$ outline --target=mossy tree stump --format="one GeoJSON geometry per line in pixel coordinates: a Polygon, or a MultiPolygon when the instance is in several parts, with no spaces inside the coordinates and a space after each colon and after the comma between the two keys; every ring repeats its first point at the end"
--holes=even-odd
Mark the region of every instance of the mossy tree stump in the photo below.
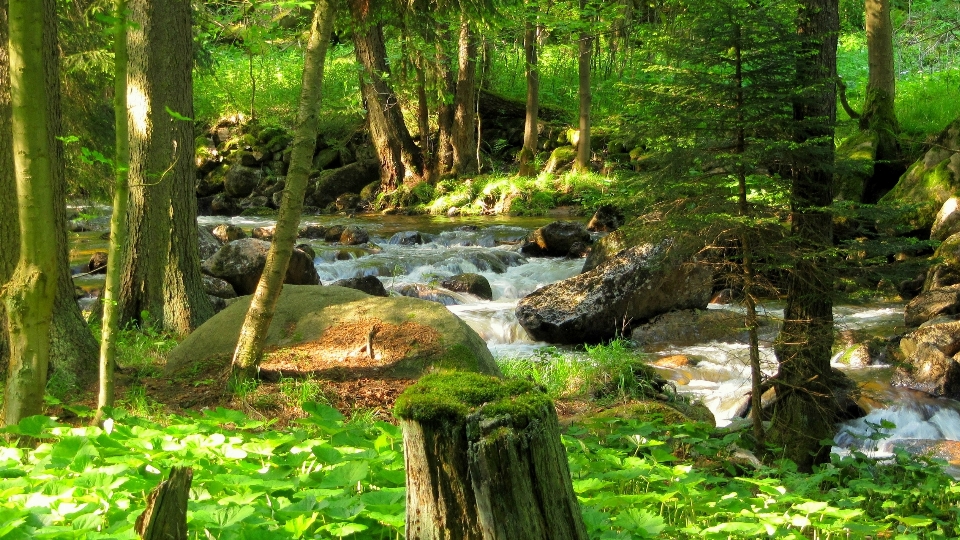
{"type": "Polygon", "coordinates": [[[579,505],[573,490],[565,450],[561,443],[559,423],[552,402],[528,381],[500,379],[473,373],[430,374],[406,390],[397,401],[395,412],[403,427],[407,485],[406,535],[408,539],[559,540],[588,538],[579,505]]]}
{"type": "Polygon", "coordinates": [[[136,520],[135,529],[139,536],[145,540],[187,540],[187,510],[190,488],[192,481],[192,467],[173,467],[167,480],[161,482],[148,496],[147,508],[136,520]]]}

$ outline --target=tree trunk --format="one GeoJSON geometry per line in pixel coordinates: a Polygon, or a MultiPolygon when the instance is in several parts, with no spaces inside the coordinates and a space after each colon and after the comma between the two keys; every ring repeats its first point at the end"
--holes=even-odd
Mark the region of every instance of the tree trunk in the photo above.
{"type": "Polygon", "coordinates": [[[192,469],[188,467],[173,467],[167,480],[161,482],[148,496],[147,507],[135,522],[135,529],[138,535],[145,540],[187,540],[187,514],[190,489],[192,482],[192,469]]]}
{"type": "Polygon", "coordinates": [[[179,336],[185,336],[213,314],[213,309],[203,289],[197,237],[193,129],[189,118],[192,114],[192,39],[189,1],[185,0],[158,2],[131,0],[129,4],[131,21],[128,45],[128,124],[130,139],[129,169],[130,199],[128,219],[129,240],[123,256],[120,300],[122,319],[154,324],[179,336]]]}
{"type": "Polygon", "coordinates": [[[519,176],[535,176],[534,162],[538,147],[539,81],[537,41],[537,25],[530,18],[536,16],[528,13],[525,23],[524,44],[527,89],[525,123],[523,145],[519,158],[519,176]]]}
{"type": "Polygon", "coordinates": [[[900,153],[898,136],[899,128],[895,110],[896,79],[894,69],[893,28],[891,17],[891,0],[865,0],[865,18],[867,38],[869,76],[863,113],[860,119],[860,129],[876,131],[878,138],[874,175],[865,184],[863,197],[865,202],[875,202],[887,191],[895,185],[903,168],[899,163],[900,153]]]}
{"type": "Polygon", "coordinates": [[[801,470],[809,471],[813,465],[828,459],[830,448],[820,442],[833,437],[840,410],[838,395],[847,388],[842,376],[832,370],[830,364],[833,330],[832,304],[833,276],[827,251],[832,247],[832,218],[824,209],[831,204],[833,193],[834,125],[836,110],[836,56],[839,21],[837,0],[805,0],[801,6],[798,32],[803,41],[797,64],[798,88],[810,88],[794,104],[796,141],[802,148],[793,165],[791,204],[791,220],[795,249],[795,261],[788,283],[788,294],[783,326],[776,345],[779,370],[774,382],[777,398],[773,408],[773,424],[769,433],[771,442],[783,448],[784,456],[794,461],[801,470]]]}
{"type": "Polygon", "coordinates": [[[591,75],[594,39],[589,27],[593,18],[587,10],[588,6],[592,8],[586,0],[580,0],[581,20],[582,29],[579,34],[578,46],[579,100],[579,141],[577,147],[577,155],[574,165],[574,169],[580,172],[589,172],[591,157],[592,152],[590,131],[591,127],[591,75]]]}
{"type": "Polygon", "coordinates": [[[526,381],[506,381],[477,374],[461,373],[426,376],[398,399],[395,411],[403,427],[407,480],[407,539],[431,539],[496,540],[546,540],[587,539],[586,531],[572,484],[555,409],[549,399],[526,381]],[[522,411],[513,409],[518,401],[525,404],[522,411]]]}
{"type": "Polygon", "coordinates": [[[436,153],[435,173],[437,178],[449,175],[453,168],[454,97],[456,92],[456,79],[446,47],[451,38],[449,29],[444,28],[438,33],[436,47],[437,51],[436,58],[438,83],[441,87],[441,101],[438,105],[437,110],[438,138],[436,153]]]}
{"type": "Polygon", "coordinates": [[[453,160],[453,172],[457,175],[469,175],[478,172],[476,95],[477,53],[477,39],[464,15],[460,27],[458,74],[454,107],[454,120],[452,138],[453,160]]]}
{"type": "Polygon", "coordinates": [[[119,325],[119,311],[117,301],[119,295],[121,269],[119,263],[127,237],[126,225],[129,190],[127,175],[129,140],[127,125],[127,47],[126,0],[115,0],[114,43],[115,62],[114,69],[114,109],[116,132],[116,143],[114,165],[115,182],[106,278],[103,295],[103,310],[99,370],[99,387],[97,421],[101,420],[104,409],[114,405],[114,378],[117,334],[119,325]]]}
{"type": "Polygon", "coordinates": [[[354,27],[353,36],[356,57],[363,70],[361,77],[361,90],[366,104],[371,137],[381,163],[381,184],[383,189],[390,190],[397,188],[409,173],[418,182],[423,176],[423,158],[419,148],[415,145],[404,122],[401,107],[396,95],[387,81],[390,71],[386,61],[387,55],[382,26],[371,0],[348,0],[354,27]]]}
{"type": "Polygon", "coordinates": [[[57,288],[57,245],[49,240],[55,237],[55,205],[54,170],[61,166],[56,150],[50,144],[48,64],[51,56],[43,52],[50,25],[45,25],[47,11],[26,0],[10,0],[8,7],[9,48],[18,52],[10,56],[10,88],[12,112],[12,142],[17,192],[20,238],[18,263],[4,291],[10,352],[10,360],[3,406],[3,425],[14,425],[27,416],[41,414],[50,354],[50,331],[57,288]]]}
{"type": "MultiPolygon", "coordinates": [[[[19,255],[19,226],[16,212],[12,211],[17,205],[12,145],[11,109],[9,79],[9,57],[7,53],[7,30],[8,26],[7,13],[7,0],[0,0],[0,207],[8,210],[0,214],[0,246],[4,246],[0,251],[0,288],[12,277],[19,255]]],[[[5,379],[7,365],[9,361],[9,347],[4,303],[0,301],[0,375],[5,379]]]]}
{"type": "Polygon", "coordinates": [[[262,275],[244,321],[233,360],[234,367],[242,377],[251,377],[262,355],[264,341],[271,322],[297,236],[305,191],[311,170],[312,160],[317,138],[325,57],[332,30],[334,15],[332,0],[317,0],[308,44],[305,57],[301,93],[290,164],[274,236],[262,275]]]}

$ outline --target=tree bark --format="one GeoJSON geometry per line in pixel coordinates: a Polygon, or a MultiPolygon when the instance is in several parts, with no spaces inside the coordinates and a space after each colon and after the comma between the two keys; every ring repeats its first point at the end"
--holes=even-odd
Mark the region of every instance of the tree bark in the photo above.
{"type": "Polygon", "coordinates": [[[523,145],[519,158],[519,176],[535,176],[534,162],[538,147],[539,99],[539,79],[537,41],[537,27],[534,21],[529,19],[535,14],[528,13],[525,23],[524,42],[526,76],[527,88],[525,122],[523,145]]]}
{"type": "Polygon", "coordinates": [[[114,379],[116,348],[116,338],[119,326],[119,311],[117,301],[119,295],[121,269],[119,263],[127,237],[126,223],[129,192],[127,177],[129,146],[129,136],[127,126],[127,47],[126,0],[115,0],[114,43],[114,109],[116,132],[116,143],[114,163],[114,184],[113,213],[111,217],[110,238],[106,278],[102,300],[103,310],[99,364],[99,384],[97,422],[101,420],[105,408],[114,406],[114,379]]]}
{"type": "Polygon", "coordinates": [[[438,141],[436,149],[435,176],[439,178],[451,174],[453,167],[453,140],[454,118],[454,105],[456,90],[456,78],[451,65],[452,61],[446,47],[451,38],[449,29],[444,28],[437,35],[436,52],[437,78],[441,88],[441,100],[437,108],[438,141]]]}
{"type": "Polygon", "coordinates": [[[806,0],[801,4],[798,32],[803,41],[797,63],[798,88],[808,89],[797,100],[794,106],[796,131],[795,140],[802,148],[793,165],[791,204],[791,220],[795,249],[795,261],[788,282],[788,294],[783,327],[775,345],[779,369],[773,385],[778,396],[774,405],[770,441],[783,448],[784,455],[806,471],[829,458],[830,447],[820,441],[832,438],[841,409],[836,394],[848,387],[830,365],[833,330],[832,304],[833,276],[827,251],[832,247],[832,218],[825,208],[831,204],[833,196],[834,126],[836,111],[836,56],[839,21],[837,0],[806,0]]]}
{"type": "Polygon", "coordinates": [[[407,480],[407,539],[435,539],[492,540],[496,539],[559,540],[587,538],[578,502],[573,491],[566,454],[560,439],[560,429],[553,403],[529,383],[510,383],[477,374],[455,373],[427,376],[400,396],[395,411],[403,427],[407,480]],[[524,411],[508,411],[513,401],[529,404],[524,411]],[[459,405],[448,411],[446,398],[452,395],[459,405]],[[431,394],[444,385],[442,401],[431,394]]]}
{"type": "Polygon", "coordinates": [[[44,53],[47,11],[26,0],[11,0],[8,6],[12,143],[17,192],[20,240],[17,265],[11,278],[4,287],[10,355],[3,409],[3,425],[14,425],[27,416],[41,414],[50,355],[50,331],[57,288],[57,248],[49,239],[55,236],[55,203],[54,170],[61,166],[56,149],[50,145],[49,91],[48,66],[50,55],[44,53]]]}
{"type": "Polygon", "coordinates": [[[577,155],[574,165],[574,169],[580,172],[589,172],[592,151],[590,131],[591,127],[591,102],[592,98],[591,85],[591,76],[594,38],[589,27],[592,21],[592,16],[587,12],[588,7],[592,7],[588,0],[580,0],[581,20],[582,29],[579,34],[578,45],[579,103],[579,141],[577,147],[577,155]]]}
{"type": "Polygon", "coordinates": [[[305,191],[311,170],[312,160],[317,138],[325,57],[332,30],[334,15],[333,3],[329,0],[317,0],[305,58],[301,93],[290,164],[275,232],[264,270],[242,326],[233,361],[234,368],[240,376],[251,377],[262,356],[263,347],[297,236],[305,191]]]}
{"type": "Polygon", "coordinates": [[[894,68],[893,29],[891,18],[891,0],[865,0],[865,18],[867,41],[869,76],[863,113],[860,119],[860,129],[876,131],[878,138],[874,175],[866,183],[863,196],[864,202],[874,202],[895,185],[903,168],[894,162],[900,160],[899,133],[899,126],[895,110],[896,80],[894,68]]]}
{"type": "Polygon", "coordinates": [[[187,540],[187,515],[190,487],[192,483],[192,469],[188,467],[173,467],[167,480],[161,482],[148,496],[147,506],[143,513],[136,519],[135,528],[138,535],[145,540],[187,540]]]}
{"type": "Polygon", "coordinates": [[[128,124],[130,140],[129,184],[131,189],[128,219],[129,240],[123,256],[120,300],[122,319],[154,324],[179,336],[185,336],[213,314],[213,309],[203,289],[197,237],[193,130],[192,121],[183,119],[192,116],[192,44],[190,3],[186,0],[155,1],[133,0],[129,4],[132,24],[128,36],[128,124]]]}
{"type": "Polygon", "coordinates": [[[396,95],[387,81],[390,74],[382,25],[371,0],[347,0],[353,22],[353,38],[357,60],[364,70],[361,76],[361,90],[366,104],[371,137],[381,163],[381,185],[384,190],[392,190],[400,186],[409,173],[417,182],[423,178],[423,158],[419,148],[415,144],[404,121],[400,104],[396,95]]]}
{"type": "MultiPolygon", "coordinates": [[[[9,57],[7,51],[8,31],[7,8],[8,0],[0,0],[0,208],[15,209],[17,204],[12,145],[11,109],[9,79],[9,57]]],[[[12,277],[19,255],[19,228],[16,212],[8,210],[0,214],[0,245],[5,246],[0,252],[0,288],[12,277]]],[[[6,367],[9,361],[9,347],[4,303],[0,301],[0,376],[6,376],[6,367]]]]}
{"type": "Polygon", "coordinates": [[[477,39],[464,14],[461,23],[459,42],[459,57],[454,109],[454,120],[452,138],[453,162],[453,172],[457,175],[468,175],[478,173],[476,94],[477,56],[477,39]]]}

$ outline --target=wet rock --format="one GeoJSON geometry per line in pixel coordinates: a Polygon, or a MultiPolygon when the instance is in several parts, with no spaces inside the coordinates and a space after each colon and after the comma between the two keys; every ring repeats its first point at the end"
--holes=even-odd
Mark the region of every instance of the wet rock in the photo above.
{"type": "Polygon", "coordinates": [[[224,191],[227,196],[235,198],[245,198],[252,194],[259,183],[261,178],[261,171],[241,165],[234,165],[228,170],[224,179],[224,191]]]}
{"type": "Polygon", "coordinates": [[[327,232],[327,228],[320,225],[312,224],[301,227],[298,233],[298,238],[317,239],[323,239],[327,232]]]}
{"type": "Polygon", "coordinates": [[[251,236],[254,238],[266,241],[272,241],[274,237],[276,228],[275,226],[267,226],[265,227],[258,227],[254,228],[251,232],[251,236]]]}
{"type": "Polygon", "coordinates": [[[461,273],[440,281],[441,286],[452,291],[472,294],[484,300],[492,300],[493,294],[489,281],[484,276],[474,273],[461,273]]]}
{"type": "Polygon", "coordinates": [[[389,294],[378,277],[374,276],[362,276],[351,278],[338,280],[330,285],[349,288],[361,291],[373,296],[388,297],[389,294]]]}
{"type": "Polygon", "coordinates": [[[929,268],[923,286],[924,292],[960,283],[960,234],[956,234],[949,237],[940,244],[934,254],[934,259],[938,262],[929,268]]]}
{"type": "Polygon", "coordinates": [[[668,256],[672,242],[666,239],[658,244],[648,244],[627,249],[611,258],[595,269],[566,280],[541,288],[521,300],[516,310],[519,322],[534,339],[557,343],[579,344],[597,342],[612,338],[625,327],[636,325],[673,310],[706,308],[712,290],[713,272],[708,266],[687,260],[678,260],[668,256]]]}
{"type": "Polygon", "coordinates": [[[346,245],[356,245],[363,244],[369,241],[369,235],[367,231],[357,226],[346,226],[343,230],[339,239],[340,243],[346,245]]]}
{"type": "Polygon", "coordinates": [[[214,228],[211,232],[213,236],[223,243],[227,243],[247,237],[246,233],[238,226],[230,224],[220,224],[214,228]]]}
{"type": "MultiPolygon", "coordinates": [[[[262,208],[268,208],[269,201],[268,197],[261,195],[253,195],[240,201],[239,206],[244,210],[262,208]]],[[[273,213],[272,208],[269,212],[273,213]]]]}
{"type": "Polygon", "coordinates": [[[923,287],[926,280],[926,273],[922,273],[916,277],[916,278],[900,282],[897,286],[897,293],[905,300],[909,300],[917,296],[923,291],[923,287]]]}
{"type": "Polygon", "coordinates": [[[900,349],[905,359],[903,365],[897,368],[893,383],[939,396],[954,399],[960,398],[960,338],[960,322],[950,322],[926,326],[904,336],[900,342],[900,349]]]}
{"type": "MultiPolygon", "coordinates": [[[[697,310],[689,309],[665,313],[656,317],[650,322],[634,329],[631,334],[631,339],[639,345],[666,344],[677,346],[688,346],[709,341],[742,342],[747,341],[743,315],[735,312],[723,310],[697,310]]],[[[764,320],[763,324],[768,325],[770,321],[764,320]]]]}
{"type": "Polygon", "coordinates": [[[942,206],[936,216],[931,229],[930,237],[934,240],[943,241],[960,231],[960,208],[958,208],[960,201],[957,197],[950,197],[942,206]]]}
{"type": "Polygon", "coordinates": [[[357,210],[361,202],[360,196],[354,193],[344,193],[336,198],[334,205],[338,212],[348,211],[353,211],[357,210]]]}
{"type": "Polygon", "coordinates": [[[312,260],[316,260],[316,252],[310,244],[302,243],[296,245],[295,248],[301,251],[307,255],[312,260]]]}
{"type": "MultiPolygon", "coordinates": [[[[203,263],[202,268],[205,274],[220,278],[230,283],[238,295],[253,294],[263,271],[270,246],[269,242],[252,238],[245,238],[227,243],[212,257],[203,263]]],[[[289,263],[284,283],[298,285],[315,285],[320,283],[319,277],[313,264],[313,259],[301,251],[294,250],[289,263]]]]}
{"type": "Polygon", "coordinates": [[[394,290],[400,295],[439,303],[446,306],[463,304],[462,298],[457,297],[454,293],[431,287],[427,285],[418,283],[400,285],[394,290]]]}
{"type": "Polygon", "coordinates": [[[936,317],[943,315],[951,316],[960,314],[960,284],[957,284],[923,292],[911,300],[906,306],[904,321],[907,327],[916,327],[936,317]]]}
{"type": "Polygon", "coordinates": [[[395,245],[402,245],[406,246],[423,244],[424,240],[421,234],[417,231],[402,231],[397,233],[396,233],[389,239],[388,244],[395,245]]]}
{"type": "Polygon", "coordinates": [[[226,281],[222,279],[207,275],[202,275],[204,290],[208,296],[216,297],[222,299],[235,298],[237,295],[232,285],[226,281]]]}
{"type": "Polygon", "coordinates": [[[108,252],[98,251],[93,254],[86,266],[86,271],[91,274],[106,274],[107,268],[108,252]]]}
{"type": "Polygon", "coordinates": [[[587,230],[591,232],[613,232],[626,222],[623,213],[613,205],[602,205],[597,210],[587,225],[587,230]]]}
{"type": "Polygon", "coordinates": [[[536,245],[539,250],[527,249],[527,245],[523,249],[524,253],[535,255],[558,256],[564,257],[569,255],[577,243],[586,244],[591,244],[591,236],[582,223],[569,221],[557,221],[535,230],[531,236],[531,242],[536,245]]]}
{"type": "Polygon", "coordinates": [[[237,199],[230,197],[224,193],[221,193],[211,198],[209,210],[210,215],[225,216],[234,216],[239,214],[242,210],[237,199]]]}
{"type": "Polygon", "coordinates": [[[328,242],[339,242],[342,235],[345,229],[345,227],[341,225],[333,225],[326,229],[326,232],[324,236],[324,240],[328,242]]]}
{"type": "Polygon", "coordinates": [[[200,257],[201,260],[205,260],[214,255],[219,250],[222,245],[222,243],[217,237],[213,235],[211,231],[205,227],[198,227],[198,238],[200,257]]]}

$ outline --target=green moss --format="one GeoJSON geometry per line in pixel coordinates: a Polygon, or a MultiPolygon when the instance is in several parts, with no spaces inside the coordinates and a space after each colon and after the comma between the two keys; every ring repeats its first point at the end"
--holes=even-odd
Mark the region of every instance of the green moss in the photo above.
{"type": "Polygon", "coordinates": [[[272,209],[268,207],[252,207],[243,210],[240,215],[242,216],[261,217],[273,217],[277,215],[277,210],[272,209]]]}
{"type": "Polygon", "coordinates": [[[437,367],[464,370],[479,370],[479,367],[476,353],[464,344],[456,344],[444,353],[444,354],[436,363],[437,367]]]}
{"type": "Polygon", "coordinates": [[[515,427],[524,427],[530,419],[542,415],[543,408],[552,406],[548,397],[534,387],[532,382],[516,379],[507,380],[469,372],[449,372],[428,375],[406,390],[396,401],[393,414],[398,418],[425,423],[464,422],[467,416],[478,413],[486,419],[510,415],[515,427]]]}

